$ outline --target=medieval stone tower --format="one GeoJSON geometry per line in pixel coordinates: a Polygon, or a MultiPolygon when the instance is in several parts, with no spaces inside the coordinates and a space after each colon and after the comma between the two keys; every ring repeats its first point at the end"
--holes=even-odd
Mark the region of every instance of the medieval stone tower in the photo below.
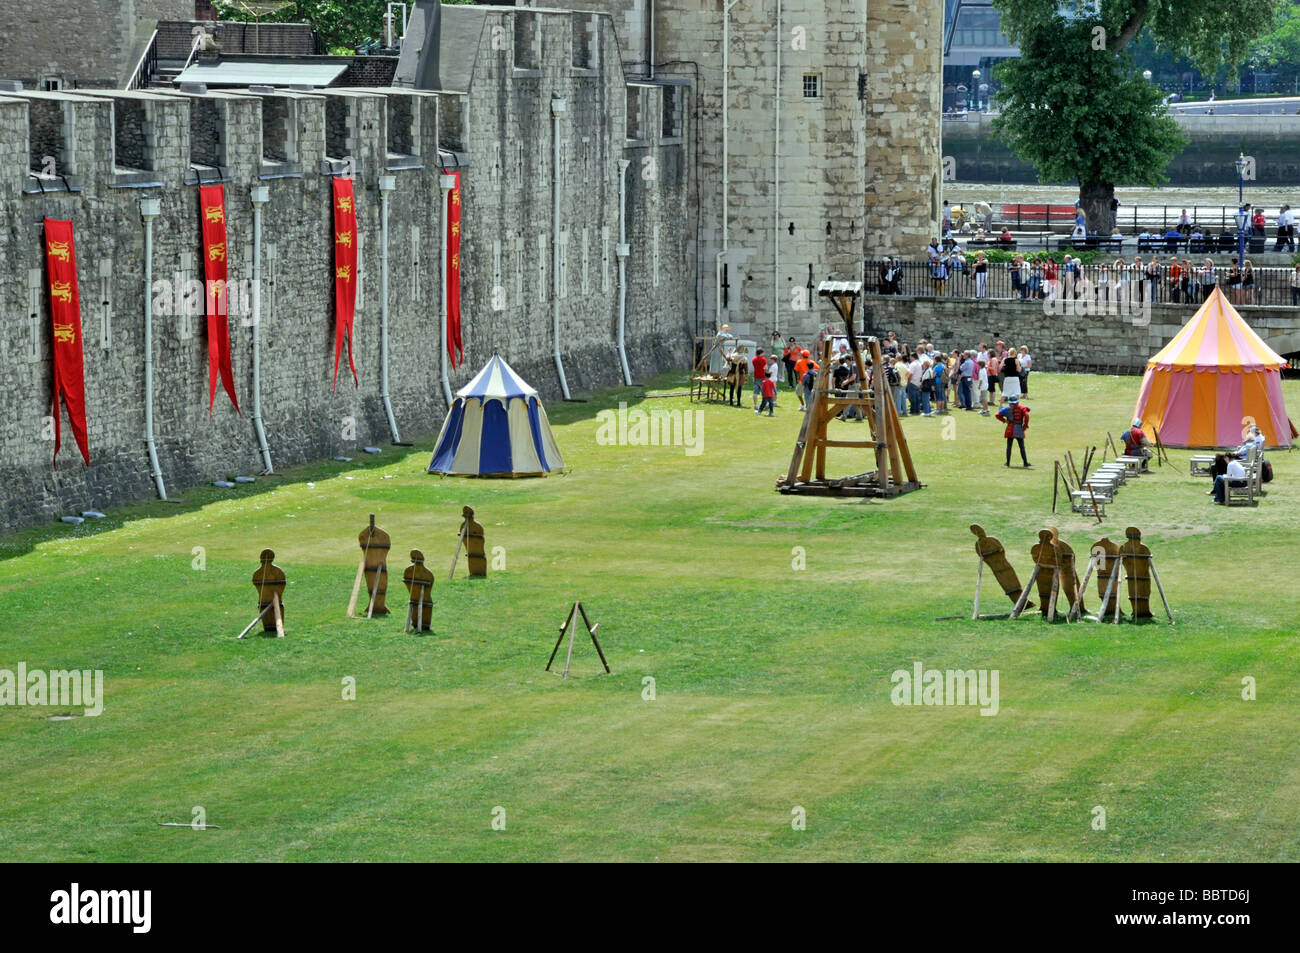
{"type": "Polygon", "coordinates": [[[916,254],[938,225],[943,2],[938,0],[577,0],[569,5],[612,11],[629,77],[688,80],[695,86],[696,130],[694,163],[699,187],[699,227],[693,242],[701,326],[730,323],[739,335],[767,343],[772,333],[804,335],[827,322],[825,311],[814,298],[816,285],[827,278],[861,279],[864,260],[891,253],[916,254]]]}

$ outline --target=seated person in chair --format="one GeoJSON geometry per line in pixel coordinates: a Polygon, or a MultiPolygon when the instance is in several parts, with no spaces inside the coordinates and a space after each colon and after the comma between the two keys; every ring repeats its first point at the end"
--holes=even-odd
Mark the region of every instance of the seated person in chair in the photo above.
{"type": "Polygon", "coordinates": [[[1256,451],[1256,459],[1261,458],[1264,450],[1265,439],[1258,426],[1252,424],[1249,428],[1246,438],[1242,446],[1237,449],[1234,455],[1238,459],[1245,460],[1252,446],[1256,451]]]}
{"type": "Polygon", "coordinates": [[[1228,462],[1225,475],[1216,476],[1212,493],[1214,504],[1224,504],[1227,490],[1227,486],[1242,487],[1247,484],[1245,468],[1239,460],[1233,459],[1228,462]]]}
{"type": "Polygon", "coordinates": [[[1142,419],[1134,419],[1132,426],[1122,436],[1126,456],[1141,457],[1143,461],[1142,467],[1146,470],[1147,462],[1153,454],[1151,447],[1151,442],[1142,429],[1142,419]]]}

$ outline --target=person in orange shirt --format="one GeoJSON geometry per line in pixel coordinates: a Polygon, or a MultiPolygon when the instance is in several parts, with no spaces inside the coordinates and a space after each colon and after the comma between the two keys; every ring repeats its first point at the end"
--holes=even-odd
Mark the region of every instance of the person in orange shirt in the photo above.
{"type": "Polygon", "coordinates": [[[1170,302],[1176,302],[1180,301],[1181,281],[1183,273],[1183,268],[1179,263],[1177,258],[1171,258],[1169,267],[1167,271],[1170,290],[1170,302]]]}
{"type": "Polygon", "coordinates": [[[803,378],[811,362],[810,357],[810,352],[806,349],[798,350],[798,356],[794,365],[794,371],[796,384],[795,387],[801,410],[805,405],[805,400],[804,389],[802,383],[803,378]]]}

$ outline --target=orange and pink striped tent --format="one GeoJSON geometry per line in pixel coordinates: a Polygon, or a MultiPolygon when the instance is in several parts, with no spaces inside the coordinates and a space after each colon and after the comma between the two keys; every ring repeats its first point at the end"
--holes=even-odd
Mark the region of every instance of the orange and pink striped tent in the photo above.
{"type": "Polygon", "coordinates": [[[1252,423],[1259,425],[1268,446],[1289,446],[1298,432],[1287,415],[1282,392],[1280,370],[1288,364],[1254,332],[1217,287],[1192,318],[1165,347],[1149,360],[1134,415],[1147,427],[1156,427],[1164,446],[1194,448],[1231,447],[1242,443],[1244,429],[1252,423]]]}

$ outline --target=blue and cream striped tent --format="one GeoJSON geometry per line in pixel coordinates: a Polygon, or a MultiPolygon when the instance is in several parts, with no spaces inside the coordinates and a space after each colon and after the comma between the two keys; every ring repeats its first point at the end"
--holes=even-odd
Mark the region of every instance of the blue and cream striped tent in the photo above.
{"type": "Polygon", "coordinates": [[[485,367],[457,394],[441,432],[427,472],[461,476],[490,477],[541,476],[564,467],[544,410],[535,390],[516,374],[500,356],[494,354],[485,367]]]}

